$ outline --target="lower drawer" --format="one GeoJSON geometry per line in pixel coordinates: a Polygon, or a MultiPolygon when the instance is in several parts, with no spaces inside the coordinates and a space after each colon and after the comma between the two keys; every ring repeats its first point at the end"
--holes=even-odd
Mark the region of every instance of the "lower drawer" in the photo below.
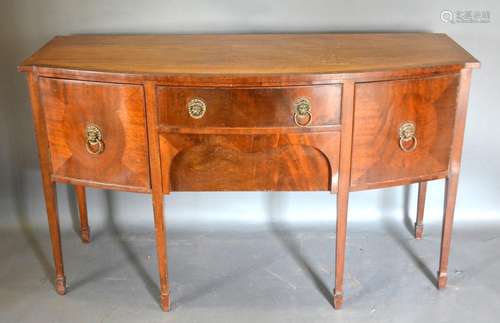
{"type": "Polygon", "coordinates": [[[172,191],[281,191],[337,191],[339,148],[339,132],[313,133],[240,135],[202,134],[179,134],[165,133],[160,136],[161,159],[163,176],[163,190],[166,194],[172,191]]]}

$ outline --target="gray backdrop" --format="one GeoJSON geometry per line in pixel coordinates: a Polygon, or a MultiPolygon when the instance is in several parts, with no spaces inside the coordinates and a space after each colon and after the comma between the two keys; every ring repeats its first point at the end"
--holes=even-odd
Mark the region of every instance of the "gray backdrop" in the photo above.
{"type": "MultiPolygon", "coordinates": [[[[175,33],[361,31],[422,31],[447,33],[482,62],[482,69],[474,71],[464,146],[463,163],[456,213],[456,221],[477,221],[498,218],[500,205],[500,138],[496,132],[500,118],[500,78],[500,57],[497,52],[500,41],[500,29],[497,22],[499,2],[494,0],[480,1],[351,1],[315,0],[300,1],[228,0],[220,1],[184,0],[180,1],[94,0],[2,0],[0,6],[0,217],[0,223],[3,227],[25,225],[47,227],[27,89],[24,76],[16,71],[16,65],[55,35],[78,33],[175,33]],[[444,23],[440,18],[441,10],[489,10],[491,17],[491,23],[444,23]]],[[[333,227],[335,216],[335,196],[325,193],[257,193],[175,193],[166,197],[166,217],[170,229],[189,225],[201,228],[205,224],[228,225],[245,229],[264,224],[278,214],[291,224],[313,224],[323,221],[333,227]]],[[[110,210],[118,215],[116,222],[152,227],[152,210],[149,196],[141,194],[113,193],[91,189],[88,194],[91,227],[103,225],[110,210]]],[[[408,189],[400,188],[367,191],[351,194],[349,221],[375,221],[381,216],[402,217],[406,199],[413,217],[416,197],[416,186],[408,189]]],[[[430,183],[427,204],[426,222],[441,220],[443,197],[443,181],[430,183]]],[[[76,216],[72,190],[59,184],[59,200],[63,229],[71,228],[71,215],[76,216]]]]}

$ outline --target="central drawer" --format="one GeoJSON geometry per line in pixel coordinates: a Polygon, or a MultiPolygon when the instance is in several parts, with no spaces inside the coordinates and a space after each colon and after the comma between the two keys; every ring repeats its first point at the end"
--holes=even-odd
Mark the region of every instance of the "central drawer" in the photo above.
{"type": "Polygon", "coordinates": [[[158,86],[157,91],[160,125],[166,127],[184,127],[189,128],[212,127],[294,127],[317,126],[330,126],[339,124],[341,99],[341,84],[328,85],[256,88],[207,88],[158,86]]]}

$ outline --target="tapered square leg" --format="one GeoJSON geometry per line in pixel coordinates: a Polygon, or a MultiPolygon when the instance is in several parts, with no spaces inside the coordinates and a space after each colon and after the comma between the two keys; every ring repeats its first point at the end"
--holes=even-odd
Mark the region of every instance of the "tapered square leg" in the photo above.
{"type": "Polygon", "coordinates": [[[52,254],[54,261],[55,274],[56,278],[55,285],[57,293],[63,296],[66,292],[66,279],[64,273],[63,258],[61,244],[60,230],[57,206],[57,202],[56,187],[51,178],[50,161],[48,149],[48,142],[43,114],[39,99],[38,74],[34,72],[28,75],[28,81],[32,106],[32,112],[40,164],[40,168],[49,229],[52,249],[52,254]]]}
{"type": "Polygon", "coordinates": [[[151,175],[152,197],[154,216],[155,231],[156,237],[156,244],[160,282],[160,305],[163,311],[169,311],[170,307],[170,300],[168,276],[167,247],[167,242],[165,229],[163,203],[163,191],[161,179],[162,178],[161,169],[158,130],[158,124],[156,106],[156,85],[152,82],[146,82],[145,87],[148,130],[150,167],[151,175]]]}
{"type": "Polygon", "coordinates": [[[455,204],[458,185],[458,175],[452,175],[446,180],[445,199],[442,233],[442,237],[440,255],[440,262],[439,266],[437,287],[441,289],[446,287],[447,281],[448,262],[450,249],[455,204]]]}
{"type": "Polygon", "coordinates": [[[337,213],[336,236],[336,255],[335,278],[335,286],[333,298],[333,302],[335,309],[340,309],[343,304],[343,284],[344,274],[345,256],[346,234],[347,211],[348,201],[348,192],[339,192],[337,198],[337,213]]]}
{"type": "MultiPolygon", "coordinates": [[[[55,286],[58,294],[63,295],[66,293],[66,280],[64,272],[63,259],[61,244],[60,229],[57,208],[57,204],[55,184],[51,183],[47,180],[44,179],[44,192],[46,204],[49,228],[52,247],[52,253],[54,260],[54,264],[56,277],[55,286]]],[[[42,178],[46,176],[42,176],[42,178]]]]}
{"type": "Polygon", "coordinates": [[[154,218],[156,238],[156,244],[158,263],[158,267],[160,279],[160,302],[161,308],[165,311],[169,311],[170,307],[170,302],[168,280],[167,250],[163,210],[163,195],[159,192],[153,192],[153,200],[154,218]]]}
{"type": "Polygon", "coordinates": [[[90,243],[90,231],[88,221],[88,219],[86,197],[85,187],[80,185],[75,185],[74,187],[78,203],[80,222],[80,234],[82,242],[86,243],[90,243]]]}
{"type": "Polygon", "coordinates": [[[342,101],[342,127],[338,182],[337,201],[336,241],[335,274],[335,286],[333,298],[333,304],[336,309],[340,309],[343,304],[343,296],[344,292],[343,288],[345,257],[346,235],[348,205],[348,201],[350,185],[351,160],[352,127],[353,125],[354,99],[354,82],[350,81],[346,81],[343,86],[342,101]]]}
{"type": "Polygon", "coordinates": [[[419,185],[418,197],[417,210],[417,216],[415,224],[415,238],[418,239],[422,239],[423,237],[423,222],[424,214],[425,202],[427,187],[427,182],[420,182],[419,185]]]}
{"type": "Polygon", "coordinates": [[[471,71],[470,69],[463,69],[460,73],[460,82],[457,100],[457,106],[454,129],[455,135],[451,149],[449,171],[445,186],[445,198],[443,219],[440,258],[437,287],[441,289],[446,287],[447,283],[448,262],[451,243],[451,238],[456,200],[463,142],[463,134],[465,126],[471,71]]]}
{"type": "Polygon", "coordinates": [[[56,276],[55,287],[58,294],[63,295],[66,293],[66,280],[64,272],[62,251],[61,244],[60,229],[57,208],[57,204],[55,184],[52,183],[42,175],[45,200],[50,234],[55,271],[56,276]]]}

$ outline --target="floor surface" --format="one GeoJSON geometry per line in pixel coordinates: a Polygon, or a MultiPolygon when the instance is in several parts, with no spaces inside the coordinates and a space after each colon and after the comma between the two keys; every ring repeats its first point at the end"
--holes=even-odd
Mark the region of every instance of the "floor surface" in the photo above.
{"type": "Polygon", "coordinates": [[[113,227],[93,233],[91,244],[82,244],[75,232],[64,232],[63,237],[65,268],[69,292],[64,296],[57,295],[52,286],[53,268],[48,234],[44,231],[33,231],[26,227],[19,231],[0,232],[0,323],[29,322],[121,322],[261,322],[435,322],[498,322],[500,303],[500,224],[485,225],[463,224],[455,227],[447,289],[439,291],[434,287],[439,255],[440,225],[426,226],[424,241],[413,240],[409,224],[388,221],[376,225],[354,224],[349,227],[347,254],[344,308],[337,312],[330,303],[333,286],[334,226],[291,229],[284,224],[275,223],[265,230],[201,230],[194,232],[169,232],[168,245],[172,304],[172,311],[164,314],[158,306],[157,273],[153,230],[142,231],[113,227]]]}

